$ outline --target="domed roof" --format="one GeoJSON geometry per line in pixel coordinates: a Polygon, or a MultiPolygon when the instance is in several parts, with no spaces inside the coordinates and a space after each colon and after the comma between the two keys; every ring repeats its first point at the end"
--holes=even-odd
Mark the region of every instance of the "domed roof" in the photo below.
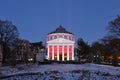
{"type": "Polygon", "coordinates": [[[68,31],[65,31],[67,30],[60,25],[56,30],[48,34],[57,33],[65,33],[74,34],[68,31]]]}

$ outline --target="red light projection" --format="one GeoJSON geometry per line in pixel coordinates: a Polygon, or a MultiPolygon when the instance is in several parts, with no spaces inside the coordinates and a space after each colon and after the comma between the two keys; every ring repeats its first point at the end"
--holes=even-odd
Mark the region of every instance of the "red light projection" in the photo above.
{"type": "Polygon", "coordinates": [[[52,59],[52,46],[49,46],[49,58],[52,59]]]}
{"type": "Polygon", "coordinates": [[[67,59],[67,54],[69,54],[69,60],[72,60],[72,54],[73,54],[72,52],[73,52],[73,46],[72,45],[71,46],[61,46],[61,45],[60,46],[56,46],[56,45],[55,46],[49,46],[49,59],[52,60],[52,54],[54,54],[54,57],[57,60],[57,57],[56,57],[59,49],[59,53],[61,55],[64,52],[64,55],[65,57],[64,58],[65,61],[67,59]],[[68,50],[70,50],[68,51],[68,50]],[[55,52],[53,53],[53,52],[55,52]],[[54,51],[53,50],[54,50],[54,51]],[[64,51],[63,50],[64,50],[64,51]],[[63,52],[62,52],[63,51],[63,52]],[[69,52],[69,53],[68,53],[69,52]]]}
{"type": "Polygon", "coordinates": [[[69,57],[71,61],[72,58],[72,46],[69,46],[69,57]]]}
{"type": "Polygon", "coordinates": [[[67,53],[67,46],[64,46],[64,53],[67,53]]]}
{"type": "Polygon", "coordinates": [[[59,54],[62,54],[62,46],[59,46],[59,54]]]}
{"type": "Polygon", "coordinates": [[[52,53],[52,46],[49,46],[49,53],[52,53]]]}
{"type": "Polygon", "coordinates": [[[54,53],[57,54],[57,46],[54,46],[54,53]]]}

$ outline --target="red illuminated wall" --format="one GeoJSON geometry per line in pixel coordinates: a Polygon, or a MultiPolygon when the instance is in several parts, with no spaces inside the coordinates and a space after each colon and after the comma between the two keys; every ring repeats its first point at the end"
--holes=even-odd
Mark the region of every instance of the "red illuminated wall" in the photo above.
{"type": "MultiPolygon", "coordinates": [[[[58,51],[57,47],[59,48],[59,54],[62,54],[62,50],[63,48],[64,49],[64,53],[67,54],[67,50],[69,50],[69,59],[72,60],[72,56],[73,48],[72,46],[63,46],[64,47],[62,48],[62,46],[55,46],[54,47],[54,54],[57,54],[57,50],[58,51]]],[[[53,51],[52,46],[49,46],[49,58],[52,59],[52,53],[53,51]]]]}
{"type": "Polygon", "coordinates": [[[57,54],[57,46],[54,46],[54,53],[57,54]]]}
{"type": "Polygon", "coordinates": [[[69,46],[69,58],[71,61],[72,57],[72,46],[69,46]]]}
{"type": "Polygon", "coordinates": [[[52,46],[49,46],[49,58],[52,59],[52,46]]]}
{"type": "Polygon", "coordinates": [[[59,54],[62,54],[62,46],[59,46],[59,54]]]}
{"type": "Polygon", "coordinates": [[[64,53],[67,53],[67,46],[64,46],[64,53]]]}

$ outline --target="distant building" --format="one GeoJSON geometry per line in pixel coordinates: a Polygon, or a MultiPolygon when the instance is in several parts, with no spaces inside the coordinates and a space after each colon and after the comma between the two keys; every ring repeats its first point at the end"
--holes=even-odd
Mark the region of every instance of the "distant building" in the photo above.
{"type": "Polygon", "coordinates": [[[37,42],[31,43],[27,40],[18,39],[17,41],[16,39],[16,49],[17,47],[16,52],[17,50],[16,55],[16,60],[19,61],[26,61],[24,60],[33,61],[37,61],[35,60],[39,61],[39,60],[43,61],[44,59],[42,58],[45,58],[41,56],[45,56],[44,55],[42,50],[45,50],[45,48],[42,43],[43,42],[37,42]],[[37,55],[37,59],[36,57],[37,55]]]}
{"type": "Polygon", "coordinates": [[[34,42],[36,43],[31,43],[31,50],[34,56],[33,55],[34,60],[33,58],[34,62],[39,61],[41,62],[44,61],[44,57],[45,49],[44,44],[43,46],[42,42],[34,42]]]}
{"type": "Polygon", "coordinates": [[[18,39],[16,42],[17,51],[16,56],[16,60],[20,61],[24,61],[24,60],[28,59],[28,60],[33,58],[33,56],[30,49],[30,44],[28,40],[26,40],[18,39]]]}
{"type": "Polygon", "coordinates": [[[49,60],[64,61],[74,60],[74,54],[75,40],[75,35],[72,33],[68,31],[64,28],[61,26],[59,26],[56,30],[50,33],[46,36],[47,51],[47,59],[49,60]]]}

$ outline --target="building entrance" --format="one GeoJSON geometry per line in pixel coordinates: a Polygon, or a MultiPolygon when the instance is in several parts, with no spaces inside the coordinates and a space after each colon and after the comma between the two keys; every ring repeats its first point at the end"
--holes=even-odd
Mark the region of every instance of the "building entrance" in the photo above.
{"type": "Polygon", "coordinates": [[[62,61],[62,54],[59,55],[59,60],[62,61]]]}
{"type": "Polygon", "coordinates": [[[64,59],[66,62],[67,58],[67,54],[64,54],[64,59]]]}
{"type": "Polygon", "coordinates": [[[54,60],[58,61],[57,60],[57,54],[54,55],[54,60]]]}

